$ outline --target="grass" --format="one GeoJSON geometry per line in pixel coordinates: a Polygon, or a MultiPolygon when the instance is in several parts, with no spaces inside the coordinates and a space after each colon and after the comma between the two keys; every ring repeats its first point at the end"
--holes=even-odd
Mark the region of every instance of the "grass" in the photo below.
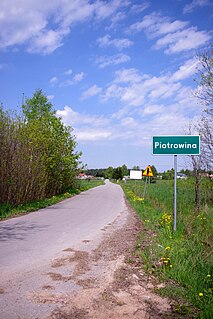
{"type": "Polygon", "coordinates": [[[0,204],[0,220],[25,214],[31,212],[36,211],[39,209],[47,207],[57,203],[73,196],[80,193],[81,192],[97,186],[105,184],[100,180],[78,180],[76,184],[76,188],[72,188],[68,189],[65,193],[49,198],[42,199],[40,200],[22,204],[15,206],[6,203],[2,204],[0,204]]]}
{"type": "Polygon", "coordinates": [[[175,233],[173,229],[173,181],[159,181],[155,184],[148,184],[145,199],[142,198],[144,187],[144,183],[140,181],[134,182],[132,181],[122,184],[126,196],[130,203],[138,213],[144,225],[144,230],[140,235],[135,253],[141,258],[144,268],[148,273],[156,276],[159,280],[167,283],[166,287],[159,290],[161,294],[168,295],[179,301],[179,305],[175,309],[184,310],[188,313],[188,305],[193,309],[197,309],[199,313],[196,316],[196,318],[208,319],[212,318],[213,308],[212,288],[213,282],[213,260],[211,252],[213,240],[213,229],[212,216],[213,210],[211,194],[211,182],[204,178],[201,183],[201,200],[200,212],[195,214],[194,209],[194,179],[190,179],[178,181],[177,229],[175,233]]]}

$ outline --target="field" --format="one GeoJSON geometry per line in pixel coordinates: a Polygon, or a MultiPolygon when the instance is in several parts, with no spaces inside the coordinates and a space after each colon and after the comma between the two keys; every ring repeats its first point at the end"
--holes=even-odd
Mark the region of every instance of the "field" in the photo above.
{"type": "Polygon", "coordinates": [[[213,227],[212,218],[213,214],[212,195],[212,181],[203,178],[200,185],[201,190],[200,197],[200,211],[195,213],[194,210],[194,180],[193,178],[185,180],[178,180],[177,225],[177,229],[175,233],[173,230],[173,193],[174,181],[165,181],[161,180],[154,184],[148,184],[147,186],[145,198],[143,198],[144,188],[144,181],[127,181],[127,183],[121,183],[128,200],[133,207],[138,213],[143,224],[143,230],[138,239],[138,243],[135,251],[135,255],[140,258],[143,266],[150,276],[155,276],[159,282],[167,283],[158,291],[161,295],[170,296],[175,300],[174,307],[174,311],[186,318],[197,318],[208,319],[212,318],[213,310],[212,288],[213,280],[213,259],[211,254],[213,241],[213,227]]]}
{"type": "Polygon", "coordinates": [[[65,193],[57,195],[50,198],[45,198],[37,201],[25,203],[15,206],[6,203],[0,204],[0,220],[3,219],[20,215],[25,214],[29,212],[35,211],[39,209],[47,207],[57,203],[63,200],[71,197],[81,192],[89,189],[103,184],[103,180],[76,180],[76,184],[75,188],[72,188],[68,189],[65,193]]]}

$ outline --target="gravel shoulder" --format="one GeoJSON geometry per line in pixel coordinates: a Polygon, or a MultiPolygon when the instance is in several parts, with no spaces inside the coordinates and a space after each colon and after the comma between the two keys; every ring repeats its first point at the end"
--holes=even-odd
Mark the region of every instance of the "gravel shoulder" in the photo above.
{"type": "Polygon", "coordinates": [[[126,204],[128,208],[128,216],[125,224],[117,230],[116,220],[113,224],[108,226],[103,240],[99,246],[90,253],[83,251],[74,251],[68,248],[67,251],[68,256],[64,259],[59,259],[54,262],[53,266],[55,270],[51,275],[53,281],[73,281],[76,285],[81,286],[79,290],[67,295],[55,292],[53,287],[43,287],[43,290],[33,295],[34,302],[41,303],[54,303],[59,304],[46,319],[71,319],[75,318],[84,319],[112,319],[127,318],[142,319],[173,318],[172,312],[169,300],[161,297],[154,293],[155,287],[153,283],[153,278],[148,278],[137,264],[137,262],[133,264],[128,262],[136,243],[138,232],[141,231],[141,225],[135,213],[130,206],[126,204]],[[75,262],[73,274],[71,277],[61,277],[56,274],[63,266],[75,262]]]}

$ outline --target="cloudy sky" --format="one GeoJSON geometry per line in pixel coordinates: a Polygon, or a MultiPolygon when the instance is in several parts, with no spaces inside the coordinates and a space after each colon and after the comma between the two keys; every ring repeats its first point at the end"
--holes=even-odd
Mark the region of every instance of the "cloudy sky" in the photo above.
{"type": "MultiPolygon", "coordinates": [[[[36,89],[41,88],[46,94],[65,123],[72,126],[78,143],[78,149],[83,151],[82,161],[90,168],[98,168],[126,164],[130,169],[136,164],[144,168],[149,164],[154,164],[160,172],[173,166],[173,157],[152,156],[151,139],[152,135],[168,135],[183,134],[190,122],[197,119],[204,107],[193,96],[197,84],[194,80],[199,65],[196,56],[212,44],[213,7],[210,0],[144,0],[53,0],[49,1],[37,0],[0,0],[0,100],[6,109],[11,110],[21,106],[22,94],[30,98],[36,89]]],[[[182,156],[179,160],[179,169],[185,163],[182,156]]]]}

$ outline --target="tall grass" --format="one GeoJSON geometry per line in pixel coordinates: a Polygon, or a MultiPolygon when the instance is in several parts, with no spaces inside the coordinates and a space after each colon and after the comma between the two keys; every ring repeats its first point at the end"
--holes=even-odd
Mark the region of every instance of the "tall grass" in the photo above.
{"type": "Polygon", "coordinates": [[[211,192],[211,181],[204,179],[201,181],[200,212],[195,214],[194,209],[194,179],[183,180],[178,182],[177,223],[177,231],[173,232],[173,181],[159,181],[155,184],[148,184],[145,199],[141,199],[143,193],[144,183],[140,182],[137,183],[130,181],[122,185],[128,199],[139,215],[143,222],[145,231],[141,232],[137,253],[142,259],[144,267],[149,273],[157,275],[159,279],[167,282],[167,286],[161,290],[162,294],[172,293],[173,297],[180,301],[181,294],[191,305],[199,310],[199,314],[195,318],[212,318],[213,310],[212,288],[213,280],[213,260],[211,251],[213,240],[213,229],[212,216],[213,210],[211,192]]]}

